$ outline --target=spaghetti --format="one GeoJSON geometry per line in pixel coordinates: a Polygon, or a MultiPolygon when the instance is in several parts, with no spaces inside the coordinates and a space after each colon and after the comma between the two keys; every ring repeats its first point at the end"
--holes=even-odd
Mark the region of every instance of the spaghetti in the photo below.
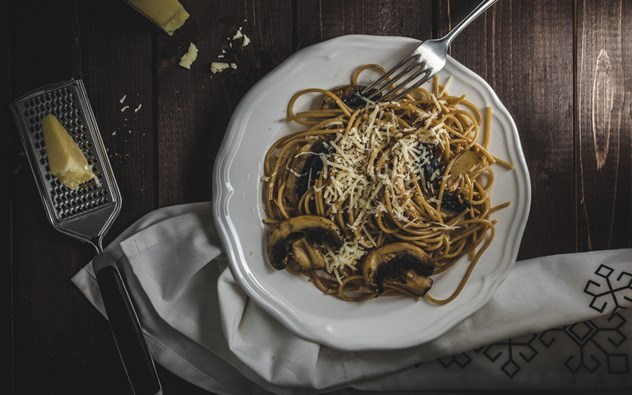
{"type": "Polygon", "coordinates": [[[362,88],[358,83],[361,73],[369,69],[383,74],[384,69],[377,65],[366,65],[354,70],[349,86],[329,90],[313,88],[299,91],[288,102],[287,119],[304,126],[304,130],[282,137],[269,148],[264,161],[263,198],[267,220],[274,228],[268,239],[269,259],[276,268],[304,274],[323,292],[345,300],[358,301],[381,295],[403,294],[422,298],[436,304],[446,304],[458,296],[476,265],[494,237],[495,220],[490,218],[491,213],[510,204],[491,207],[490,193],[494,180],[492,166],[497,163],[510,168],[511,164],[496,158],[487,151],[490,138],[491,108],[482,112],[463,96],[452,96],[447,91],[449,79],[442,84],[436,76],[430,91],[421,87],[397,102],[374,103],[354,94],[362,88]],[[464,254],[470,257],[468,268],[456,289],[446,299],[436,299],[427,292],[432,284],[431,276],[449,270],[464,254]],[[316,93],[323,97],[319,108],[301,112],[293,111],[298,99],[316,93]]]}

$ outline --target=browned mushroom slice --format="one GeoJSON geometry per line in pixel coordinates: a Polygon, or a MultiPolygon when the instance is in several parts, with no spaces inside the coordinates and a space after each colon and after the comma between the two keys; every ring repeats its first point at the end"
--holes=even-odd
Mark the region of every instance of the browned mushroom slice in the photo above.
{"type": "Polygon", "coordinates": [[[329,146],[322,141],[319,141],[302,146],[294,161],[290,166],[291,170],[288,175],[286,185],[286,194],[290,207],[296,208],[301,198],[309,188],[310,184],[313,184],[315,179],[319,176],[323,168],[323,163],[320,157],[321,154],[325,154],[329,152],[329,146]]]}
{"type": "Polygon", "coordinates": [[[456,178],[461,175],[468,173],[472,169],[478,166],[481,162],[483,158],[481,154],[473,149],[468,149],[461,153],[454,161],[450,170],[450,175],[456,178]]]}
{"type": "Polygon", "coordinates": [[[292,242],[291,242],[288,251],[288,264],[293,270],[301,272],[307,272],[325,268],[325,257],[318,246],[311,243],[304,237],[292,242]]]}
{"type": "Polygon", "coordinates": [[[384,278],[383,287],[387,289],[394,289],[406,294],[411,294],[417,296],[423,296],[431,287],[433,283],[432,278],[419,275],[413,270],[409,270],[398,278],[392,279],[384,278]]]}
{"type": "Polygon", "coordinates": [[[308,215],[305,215],[296,217],[277,223],[268,237],[267,248],[269,263],[278,270],[284,269],[295,257],[298,252],[299,256],[302,252],[292,251],[299,246],[292,243],[302,238],[308,242],[316,244],[326,244],[336,249],[340,248],[343,243],[342,235],[337,225],[331,221],[323,217],[308,215]]]}
{"type": "Polygon", "coordinates": [[[363,272],[366,282],[379,296],[386,288],[403,289],[409,293],[422,297],[431,287],[433,281],[428,277],[434,272],[434,266],[430,261],[429,255],[420,248],[413,244],[405,242],[396,242],[381,247],[370,252],[364,260],[363,272]]]}
{"type": "MultiPolygon", "coordinates": [[[[330,92],[339,97],[343,101],[357,92],[362,89],[364,89],[364,86],[348,85],[340,86],[330,89],[330,92]]],[[[321,109],[330,109],[338,107],[336,103],[330,96],[325,95],[321,103],[321,109]]]]}
{"type": "MultiPolygon", "coordinates": [[[[360,85],[344,85],[331,89],[330,91],[341,99],[346,105],[352,109],[357,109],[363,107],[370,102],[361,95],[359,93],[366,88],[366,86],[360,85]]],[[[321,103],[321,109],[330,109],[338,107],[336,103],[330,96],[325,96],[321,103]]],[[[366,96],[370,96],[375,92],[374,88],[365,93],[366,96]]],[[[382,95],[378,94],[374,101],[382,95]]]]}
{"type": "Polygon", "coordinates": [[[441,207],[454,213],[454,215],[472,207],[470,201],[465,198],[463,194],[445,192],[441,203],[441,207]]]}
{"type": "Polygon", "coordinates": [[[285,194],[290,207],[295,209],[302,195],[299,195],[299,180],[305,176],[303,170],[308,159],[311,148],[313,144],[309,143],[302,146],[299,150],[292,162],[287,164],[288,174],[286,181],[285,194]]]}

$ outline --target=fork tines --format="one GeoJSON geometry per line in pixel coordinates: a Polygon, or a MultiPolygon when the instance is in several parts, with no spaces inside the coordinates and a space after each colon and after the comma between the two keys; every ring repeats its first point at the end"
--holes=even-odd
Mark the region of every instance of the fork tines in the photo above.
{"type": "Polygon", "coordinates": [[[382,102],[395,101],[400,99],[420,86],[431,78],[431,68],[426,68],[426,62],[420,59],[420,54],[414,52],[405,58],[372,84],[359,93],[369,100],[378,100],[382,102]]]}

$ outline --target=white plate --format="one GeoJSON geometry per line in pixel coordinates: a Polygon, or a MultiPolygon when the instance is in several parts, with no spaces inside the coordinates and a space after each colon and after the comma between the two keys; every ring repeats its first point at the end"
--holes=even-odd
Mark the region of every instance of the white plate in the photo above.
{"type": "MultiPolygon", "coordinates": [[[[515,261],[530,207],[530,182],[516,127],[510,115],[486,82],[451,57],[440,74],[441,78],[453,77],[449,90],[454,95],[464,94],[479,107],[493,106],[493,132],[490,147],[492,153],[513,163],[516,168],[511,172],[498,167],[492,197],[493,204],[511,201],[513,205],[493,215],[498,220],[495,239],[478,264],[465,288],[457,299],[442,307],[404,297],[379,298],[361,303],[346,302],[324,295],[303,277],[275,270],[267,263],[265,245],[267,230],[261,222],[265,216],[261,201],[262,161],[269,146],[281,136],[297,128],[284,122],[287,104],[292,94],[301,89],[313,87],[329,88],[348,83],[352,72],[359,64],[376,63],[389,68],[417,45],[418,41],[407,38],[352,35],[336,38],[304,49],[296,53],[253,87],[243,99],[234,113],[215,164],[214,175],[214,216],[234,275],[248,296],[297,335],[324,345],[345,350],[394,349],[417,345],[435,339],[483,306],[505,278],[515,261]]],[[[434,297],[448,296],[458,283],[467,264],[465,258],[435,281],[432,291],[434,297]]],[[[305,109],[310,103],[298,103],[298,110],[305,109]]]]}

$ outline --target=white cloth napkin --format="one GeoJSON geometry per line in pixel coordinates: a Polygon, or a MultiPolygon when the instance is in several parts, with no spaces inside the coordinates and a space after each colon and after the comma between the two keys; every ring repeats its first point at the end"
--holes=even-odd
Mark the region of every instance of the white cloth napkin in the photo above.
{"type": "MultiPolygon", "coordinates": [[[[388,351],[346,352],[319,345],[296,336],[261,309],[242,292],[229,270],[213,225],[210,202],[161,208],[143,217],[114,240],[106,249],[115,257],[137,307],[154,359],[164,367],[192,383],[215,393],[283,393],[381,391],[404,391],[478,389],[616,389],[632,387],[632,311],[624,309],[632,305],[632,249],[550,256],[517,262],[508,277],[487,305],[437,340],[408,349],[388,351]]],[[[71,279],[94,306],[105,315],[92,268],[89,263],[71,279]]]]}

